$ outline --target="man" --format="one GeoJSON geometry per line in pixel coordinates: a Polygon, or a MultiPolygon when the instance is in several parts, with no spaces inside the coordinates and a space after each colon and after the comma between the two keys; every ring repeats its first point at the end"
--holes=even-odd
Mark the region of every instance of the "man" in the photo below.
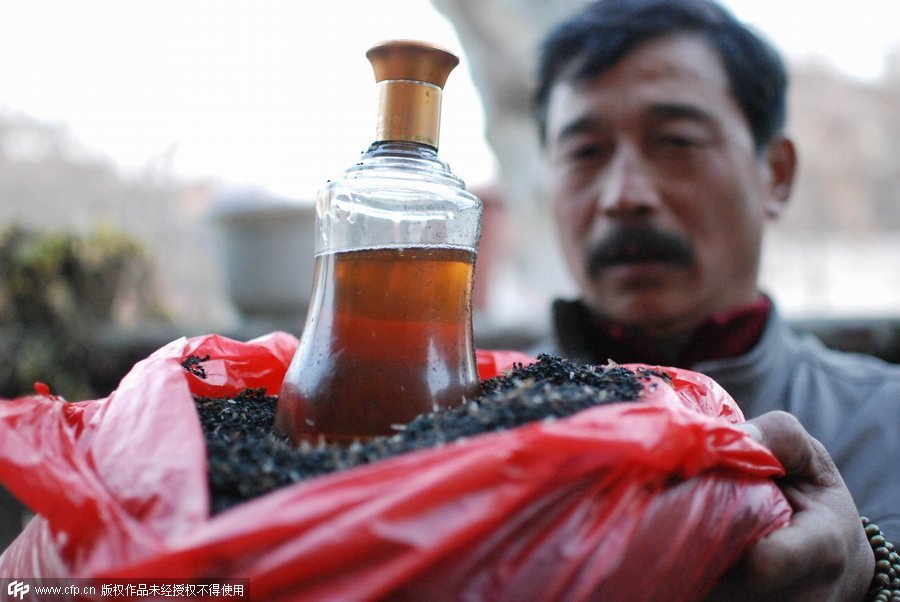
{"type": "Polygon", "coordinates": [[[758,428],[747,427],[778,455],[789,473],[782,486],[795,509],[794,524],[762,542],[745,561],[743,592],[755,591],[769,599],[861,599],[873,574],[874,559],[860,528],[856,506],[890,537],[900,538],[900,369],[872,358],[834,352],[791,332],[757,282],[764,225],[781,214],[790,196],[796,165],[795,145],[784,134],[787,74],[777,53],[720,7],[706,0],[603,0],[586,8],[550,33],[542,48],[536,108],[548,168],[549,188],[563,251],[581,292],[581,299],[554,303],[554,337],[535,349],[590,363],[639,362],[678,366],[708,374],[729,391],[758,428]]]}

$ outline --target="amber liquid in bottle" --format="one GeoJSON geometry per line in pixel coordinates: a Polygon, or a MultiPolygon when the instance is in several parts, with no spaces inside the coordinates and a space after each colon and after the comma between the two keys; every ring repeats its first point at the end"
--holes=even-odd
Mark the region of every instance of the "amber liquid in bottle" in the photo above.
{"type": "Polygon", "coordinates": [[[316,293],[297,355],[280,393],[279,405],[290,409],[279,416],[279,430],[294,433],[295,442],[324,436],[327,441],[344,442],[397,432],[396,427],[434,409],[452,407],[477,394],[478,383],[471,332],[472,287],[475,253],[470,249],[441,246],[375,248],[320,254],[316,259],[316,293]]]}

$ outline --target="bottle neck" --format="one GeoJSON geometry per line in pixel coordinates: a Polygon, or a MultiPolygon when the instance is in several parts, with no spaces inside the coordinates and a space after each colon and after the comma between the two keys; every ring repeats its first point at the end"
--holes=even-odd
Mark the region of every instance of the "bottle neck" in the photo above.
{"type": "Polygon", "coordinates": [[[374,141],[362,155],[360,161],[344,173],[353,173],[358,176],[365,175],[371,177],[379,173],[386,175],[403,172],[409,178],[429,179],[454,188],[465,189],[465,184],[452,171],[447,163],[440,158],[435,147],[420,142],[388,140],[374,141]]]}
{"type": "Polygon", "coordinates": [[[386,140],[374,140],[364,154],[367,157],[376,157],[388,156],[420,159],[443,162],[438,157],[437,149],[434,146],[419,142],[403,140],[384,139],[386,140]]]}
{"type": "Polygon", "coordinates": [[[376,126],[375,142],[392,141],[405,141],[423,144],[438,149],[442,90],[439,86],[426,82],[407,80],[385,80],[377,84],[378,94],[378,107],[376,126]]]}

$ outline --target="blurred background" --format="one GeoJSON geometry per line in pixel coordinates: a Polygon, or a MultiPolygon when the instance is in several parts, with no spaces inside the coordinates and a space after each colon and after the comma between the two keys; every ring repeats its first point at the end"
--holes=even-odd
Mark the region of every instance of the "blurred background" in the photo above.
{"type": "MultiPolygon", "coordinates": [[[[476,275],[476,345],[487,349],[525,345],[546,331],[549,299],[574,291],[559,257],[539,182],[539,154],[528,109],[536,39],[584,0],[329,0],[323,3],[288,0],[94,0],[86,2],[0,0],[0,399],[28,393],[37,380],[71,401],[106,396],[135,362],[176,337],[216,332],[243,340],[278,328],[299,335],[308,299],[312,266],[312,203],[320,185],[353,163],[372,140],[375,112],[374,80],[364,51],[385,38],[416,38],[440,44],[462,55],[445,91],[440,154],[485,202],[485,222],[476,275]]],[[[798,328],[814,331],[834,346],[871,352],[900,362],[900,81],[900,4],[893,0],[814,4],[779,0],[728,0],[724,3],[784,51],[792,73],[790,127],[801,148],[800,180],[790,210],[766,239],[762,282],[798,328]]],[[[21,528],[21,508],[0,488],[0,548],[21,528]]]]}
{"type": "MultiPolygon", "coordinates": [[[[549,299],[574,291],[558,255],[538,181],[539,154],[528,110],[536,39],[584,0],[332,0],[316,3],[281,0],[94,0],[88,3],[0,1],[0,398],[28,393],[37,379],[70,400],[106,395],[132,363],[175,337],[213,332],[246,339],[278,328],[300,335],[313,266],[311,205],[320,185],[353,163],[373,138],[376,97],[373,76],[363,53],[374,43],[390,38],[414,38],[434,42],[461,54],[462,61],[445,88],[440,154],[487,205],[477,272],[476,340],[482,348],[525,345],[546,331],[549,299]]],[[[778,0],[728,0],[724,3],[786,53],[792,74],[790,128],[801,146],[801,178],[790,210],[766,241],[763,282],[793,321],[841,344],[890,355],[896,352],[894,324],[900,313],[900,62],[899,5],[893,0],[862,0],[849,4],[812,5],[778,0]]]]}

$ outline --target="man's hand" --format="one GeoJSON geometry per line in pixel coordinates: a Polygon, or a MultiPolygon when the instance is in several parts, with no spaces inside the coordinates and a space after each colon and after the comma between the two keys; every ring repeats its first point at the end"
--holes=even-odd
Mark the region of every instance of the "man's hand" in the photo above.
{"type": "Polygon", "coordinates": [[[794,417],[784,412],[771,412],[741,425],[754,439],[769,448],[785,467],[786,475],[778,483],[795,512],[789,525],[770,534],[749,551],[733,570],[726,574],[711,596],[712,600],[854,601],[864,599],[874,573],[874,556],[865,536],[855,504],[830,456],[820,442],[810,436],[794,417]]]}

